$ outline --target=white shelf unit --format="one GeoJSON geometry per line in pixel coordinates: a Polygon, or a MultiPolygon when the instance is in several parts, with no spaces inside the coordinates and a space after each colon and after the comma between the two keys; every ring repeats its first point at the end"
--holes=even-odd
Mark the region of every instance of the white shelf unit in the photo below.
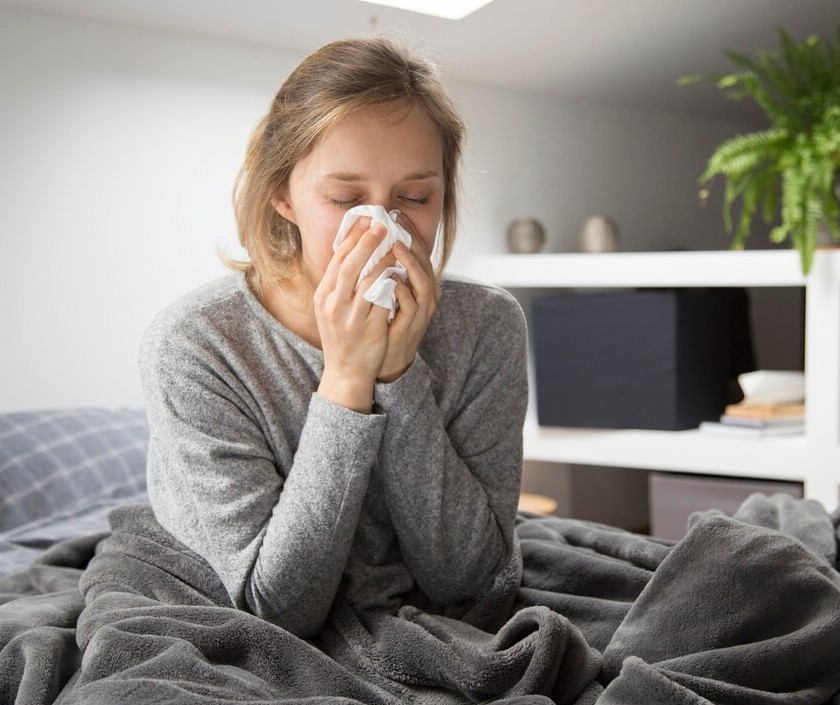
{"type": "Polygon", "coordinates": [[[798,253],[791,250],[761,250],[583,254],[486,255],[473,258],[473,277],[511,289],[549,288],[744,287],[805,287],[805,330],[806,425],[803,436],[756,439],[719,438],[701,434],[698,430],[676,431],[621,430],[539,427],[532,412],[526,423],[524,439],[525,459],[575,464],[635,468],[802,482],[805,496],[821,501],[830,512],[837,506],[840,481],[840,251],[818,251],[809,277],[802,276],[798,253]]]}

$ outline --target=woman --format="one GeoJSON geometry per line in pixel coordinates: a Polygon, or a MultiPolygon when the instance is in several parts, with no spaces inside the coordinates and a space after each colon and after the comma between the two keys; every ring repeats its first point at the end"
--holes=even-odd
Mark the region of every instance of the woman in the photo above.
{"type": "Polygon", "coordinates": [[[359,611],[394,612],[405,603],[458,616],[518,557],[513,535],[522,461],[521,432],[527,399],[525,324],[516,300],[499,289],[440,278],[455,236],[458,174],[463,124],[432,68],[385,40],[353,40],[329,44],[305,59],[282,85],[251,141],[234,196],[241,240],[250,257],[236,272],[185,297],[158,316],[143,339],[141,366],[151,431],[148,470],[149,495],[156,518],[177,539],[204,558],[220,576],[233,604],[308,639],[317,635],[337,602],[359,611]],[[396,222],[412,236],[410,248],[399,242],[359,281],[362,270],[386,234],[382,224],[360,216],[334,252],[333,242],[347,210],[361,204],[401,211],[396,222]],[[387,267],[403,266],[408,281],[395,279],[396,314],[390,323],[388,309],[365,300],[364,292],[387,267]]]}
{"type": "Polygon", "coordinates": [[[524,517],[514,528],[520,478],[522,426],[526,404],[526,337],[521,309],[499,289],[439,278],[454,235],[462,124],[430,68],[383,40],[332,43],[304,60],[284,83],[252,140],[235,196],[240,235],[251,260],[234,273],[187,296],[157,317],[144,339],[141,364],[150,422],[148,473],[150,504],[121,507],[111,514],[112,536],[101,542],[78,584],[85,603],[75,636],[85,656],[69,702],[252,702],[467,703],[731,703],[826,702],[840,689],[840,586],[835,525],[808,505],[786,508],[770,500],[755,502],[744,522],[713,515],[702,519],[676,547],[607,527],[553,517],[524,517]],[[393,265],[403,268],[408,279],[393,278],[394,302],[370,303],[366,292],[393,265]],[[794,528],[801,540],[765,527],[773,523],[794,528]]]}

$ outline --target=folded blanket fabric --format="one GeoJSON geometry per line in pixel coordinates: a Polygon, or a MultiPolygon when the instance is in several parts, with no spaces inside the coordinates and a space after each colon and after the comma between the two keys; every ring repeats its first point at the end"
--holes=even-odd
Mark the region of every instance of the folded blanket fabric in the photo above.
{"type": "Polygon", "coordinates": [[[147,505],[128,505],[112,513],[113,535],[60,544],[24,574],[0,582],[0,702],[78,704],[247,702],[291,705],[307,698],[326,703],[587,703],[610,704],[831,702],[840,689],[840,580],[836,569],[838,516],[829,517],[817,504],[753,497],[736,519],[710,514],[696,517],[687,538],[675,545],[588,522],[522,515],[516,528],[522,557],[467,613],[456,618],[407,606],[395,614],[363,613],[337,604],[317,641],[304,641],[266,621],[231,607],[221,582],[206,563],[160,528],[147,505]]]}
{"type": "Polygon", "coordinates": [[[83,568],[88,564],[102,535],[95,535],[60,543],[48,550],[25,572],[0,581],[0,703],[14,703],[38,705],[55,702],[65,684],[80,666],[81,654],[75,639],[76,622],[85,605],[78,587],[83,568]]]}

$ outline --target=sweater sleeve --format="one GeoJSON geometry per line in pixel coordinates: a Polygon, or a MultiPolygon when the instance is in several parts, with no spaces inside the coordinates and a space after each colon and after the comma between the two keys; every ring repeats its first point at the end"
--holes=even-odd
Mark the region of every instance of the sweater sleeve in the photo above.
{"type": "MultiPolygon", "coordinates": [[[[473,349],[459,353],[470,357],[455,409],[448,420],[443,417],[432,391],[432,371],[420,355],[400,380],[376,386],[375,399],[386,415],[386,430],[379,453],[379,467],[403,556],[424,594],[441,605],[458,603],[477,595],[509,561],[513,547],[513,532],[521,480],[522,458],[522,430],[527,404],[527,337],[524,317],[517,301],[501,290],[492,297],[474,321],[478,339],[463,341],[473,349]]],[[[457,326],[449,332],[458,335],[457,326]]]]}
{"type": "MultiPolygon", "coordinates": [[[[195,330],[183,331],[157,328],[146,335],[141,354],[141,375],[146,395],[151,433],[148,462],[149,497],[157,518],[171,534],[207,560],[221,578],[234,604],[305,638],[319,632],[335,596],[346,562],[384,427],[382,416],[356,414],[313,394],[297,447],[281,453],[269,445],[258,409],[216,345],[208,345],[195,330]],[[277,468],[277,457],[284,455],[294,458],[290,468],[277,468]]],[[[294,444],[293,433],[288,433],[288,444],[294,444]]]]}

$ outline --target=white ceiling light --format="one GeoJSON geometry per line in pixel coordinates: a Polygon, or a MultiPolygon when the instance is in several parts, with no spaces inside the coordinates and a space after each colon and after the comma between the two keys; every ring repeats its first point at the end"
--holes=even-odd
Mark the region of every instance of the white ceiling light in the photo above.
{"type": "Polygon", "coordinates": [[[362,0],[360,1],[402,9],[452,20],[458,20],[463,18],[491,2],[493,0],[362,0]]]}

